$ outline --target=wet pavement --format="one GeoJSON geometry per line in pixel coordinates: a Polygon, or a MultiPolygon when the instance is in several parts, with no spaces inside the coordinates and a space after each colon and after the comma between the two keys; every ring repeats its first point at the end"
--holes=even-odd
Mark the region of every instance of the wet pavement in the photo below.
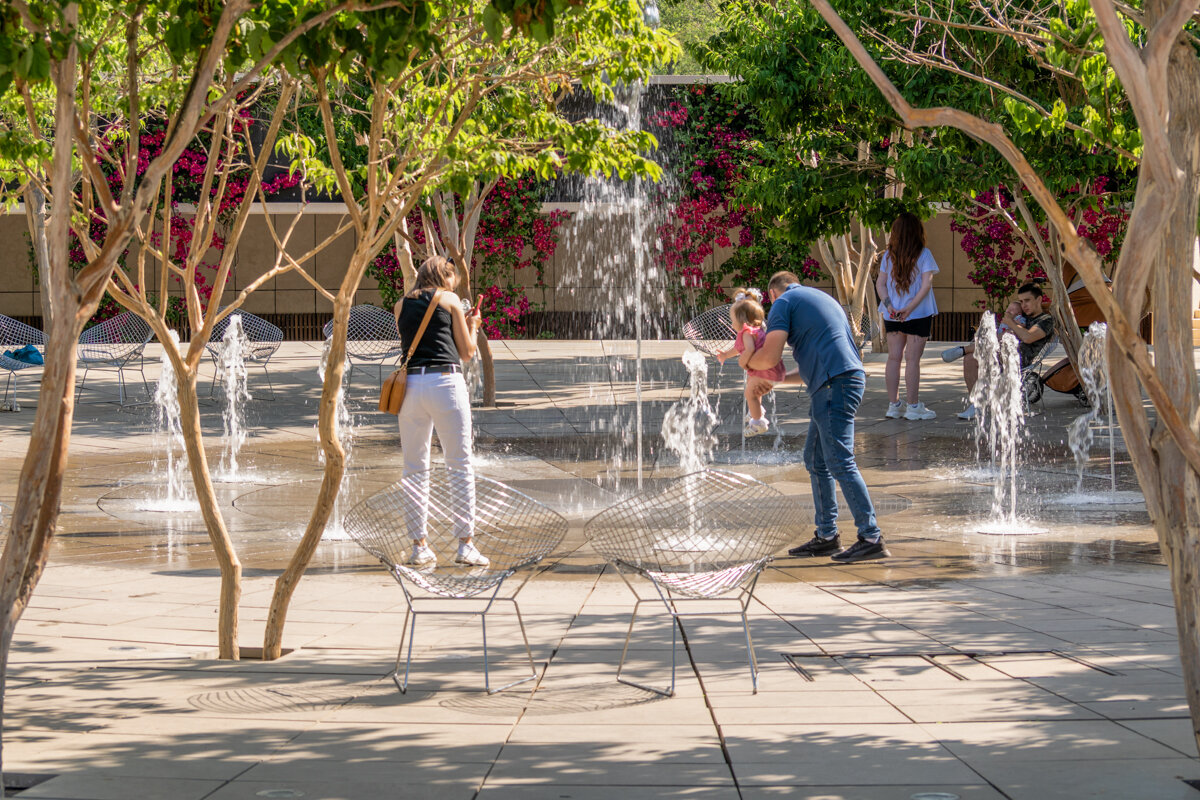
{"type": "MultiPolygon", "coordinates": [[[[780,557],[766,571],[749,615],[762,670],[762,692],[751,694],[741,626],[728,617],[686,619],[677,696],[668,700],[612,680],[634,598],[582,539],[584,522],[638,488],[630,343],[515,342],[496,344],[499,407],[475,410],[478,469],[566,515],[571,532],[520,596],[539,680],[496,696],[482,693],[478,627],[473,620],[421,620],[411,692],[401,696],[388,678],[404,617],[403,595],[376,562],[331,524],[292,606],[285,642],[297,651],[272,664],[214,662],[217,570],[198,513],[145,511],[164,491],[162,456],[149,406],[117,407],[114,385],[91,379],[79,411],[60,527],[47,573],[18,631],[5,715],[5,769],[58,775],[21,796],[51,798],[433,797],[496,798],[720,797],[891,798],[1167,798],[1199,796],[1179,778],[1200,778],[1182,693],[1168,577],[1118,433],[1114,445],[1116,486],[1127,502],[1112,504],[1106,431],[1101,431],[1079,495],[1064,428],[1082,410],[1068,396],[1048,394],[1043,412],[1029,419],[1017,508],[1042,534],[1015,537],[979,533],[992,503],[992,471],[977,458],[972,426],[953,417],[963,404],[957,365],[926,358],[923,400],[940,418],[921,422],[883,419],[882,360],[868,358],[868,392],[859,416],[857,452],[892,558],[853,566],[780,557]]],[[[245,570],[241,642],[259,645],[272,584],[304,530],[321,470],[315,440],[318,345],[289,343],[271,365],[277,400],[251,402],[244,476],[217,485],[221,506],[245,570]]],[[[808,408],[802,391],[780,391],[774,433],[741,442],[741,392],[733,366],[709,379],[720,419],[712,463],[765,481],[794,503],[796,542],[811,535],[811,490],[801,458],[808,408]]],[[[398,478],[401,460],[394,420],[372,411],[375,375],[358,369],[349,396],[357,427],[348,484],[337,514],[398,478]]],[[[681,471],[656,434],[668,406],[687,395],[682,342],[647,344],[642,485],[656,487],[681,471]]],[[[629,651],[636,679],[661,684],[669,675],[671,638],[664,616],[646,606],[629,651]]],[[[495,670],[515,676],[522,651],[507,609],[488,621],[495,670]]],[[[23,452],[33,397],[24,389],[22,412],[0,415],[0,437],[8,453],[23,452]]],[[[202,408],[211,464],[219,461],[220,403],[202,408]]],[[[11,504],[20,459],[0,463],[0,501],[11,504]]]]}

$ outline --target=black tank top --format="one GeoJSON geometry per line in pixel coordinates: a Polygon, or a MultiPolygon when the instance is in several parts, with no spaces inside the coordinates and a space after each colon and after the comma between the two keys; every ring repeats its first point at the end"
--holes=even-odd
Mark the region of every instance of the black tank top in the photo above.
{"type": "MultiPolygon", "coordinates": [[[[412,367],[436,367],[462,364],[452,335],[452,316],[444,308],[438,307],[434,312],[427,327],[407,366],[412,367]]],[[[407,296],[401,302],[398,327],[404,351],[407,353],[428,308],[433,291],[424,291],[415,297],[407,296]]]]}

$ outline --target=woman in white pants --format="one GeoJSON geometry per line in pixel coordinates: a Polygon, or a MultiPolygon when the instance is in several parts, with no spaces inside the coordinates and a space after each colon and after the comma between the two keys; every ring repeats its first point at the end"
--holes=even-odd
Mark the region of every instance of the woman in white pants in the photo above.
{"type": "Polygon", "coordinates": [[[408,363],[406,393],[398,420],[403,454],[403,476],[407,489],[414,493],[420,517],[407,521],[413,542],[411,564],[426,565],[436,563],[436,555],[426,540],[426,511],[428,504],[428,481],[424,474],[430,467],[431,434],[436,429],[450,477],[451,503],[457,518],[454,528],[459,540],[456,562],[474,566],[487,566],[489,561],[473,544],[475,502],[470,405],[462,370],[462,359],[470,359],[475,353],[475,338],[481,322],[477,310],[466,313],[457,294],[458,276],[453,264],[443,257],[432,257],[419,265],[413,287],[394,307],[404,353],[408,352],[437,289],[437,305],[408,363]]]}

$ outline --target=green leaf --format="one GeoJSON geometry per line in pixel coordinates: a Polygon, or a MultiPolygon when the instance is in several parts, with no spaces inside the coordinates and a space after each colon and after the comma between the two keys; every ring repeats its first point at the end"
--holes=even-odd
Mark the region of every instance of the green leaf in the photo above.
{"type": "Polygon", "coordinates": [[[494,43],[498,44],[502,41],[504,29],[504,25],[503,20],[499,12],[491,5],[487,5],[483,10],[482,15],[482,23],[487,34],[494,43]]]}

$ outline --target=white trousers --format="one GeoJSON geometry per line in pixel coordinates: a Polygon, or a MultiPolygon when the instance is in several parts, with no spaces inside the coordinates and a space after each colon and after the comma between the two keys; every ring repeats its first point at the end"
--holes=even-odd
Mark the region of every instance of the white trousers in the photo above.
{"type": "Polygon", "coordinates": [[[428,476],[419,474],[429,470],[432,432],[437,432],[450,478],[450,498],[435,498],[435,504],[452,519],[452,531],[460,540],[472,537],[474,530],[475,504],[474,474],[471,461],[472,439],[470,403],[464,379],[460,373],[429,373],[407,375],[405,399],[398,420],[403,456],[403,478],[415,508],[406,521],[408,533],[414,540],[426,537],[429,502],[428,476]]]}

